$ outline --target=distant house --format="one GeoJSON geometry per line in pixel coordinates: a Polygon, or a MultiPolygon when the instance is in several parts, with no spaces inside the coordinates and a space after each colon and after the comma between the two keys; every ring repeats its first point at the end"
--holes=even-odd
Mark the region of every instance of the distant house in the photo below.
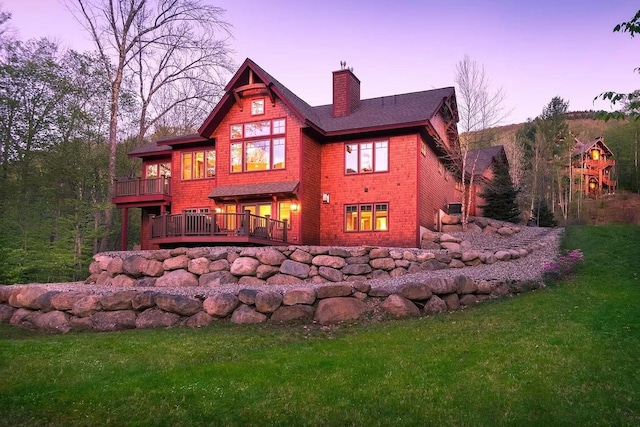
{"type": "Polygon", "coordinates": [[[485,201],[480,196],[484,191],[487,184],[493,180],[493,165],[500,163],[508,164],[508,162],[504,146],[500,145],[490,147],[468,151],[465,166],[465,171],[468,178],[473,175],[473,184],[470,189],[471,195],[471,201],[469,209],[469,215],[474,216],[483,216],[482,209],[478,207],[484,205],[485,201]]]}
{"type": "Polygon", "coordinates": [[[571,161],[571,181],[575,191],[587,196],[598,198],[602,195],[614,193],[618,182],[612,179],[615,162],[613,159],[613,153],[604,142],[604,137],[598,137],[591,142],[583,142],[575,138],[576,143],[572,152],[571,161]]]}
{"type": "Polygon", "coordinates": [[[460,194],[447,164],[458,142],[456,97],[452,87],[366,99],[360,98],[360,80],[345,66],[333,73],[333,104],[311,107],[251,60],[247,58],[229,82],[222,98],[195,134],[157,140],[128,154],[142,159],[142,178],[118,180],[114,203],[123,213],[122,243],[126,249],[129,208],[142,208],[141,248],[232,244],[377,245],[407,247],[419,247],[421,234],[426,229],[437,229],[441,211],[454,201],[460,201],[460,194]]]}

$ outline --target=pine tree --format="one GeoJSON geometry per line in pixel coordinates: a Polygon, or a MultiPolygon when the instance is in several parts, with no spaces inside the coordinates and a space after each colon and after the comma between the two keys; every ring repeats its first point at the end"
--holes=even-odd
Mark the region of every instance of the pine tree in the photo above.
{"type": "Polygon", "coordinates": [[[492,165],[493,173],[493,178],[480,195],[485,201],[484,205],[479,206],[483,211],[483,215],[489,218],[516,223],[520,221],[520,213],[517,202],[517,197],[518,191],[515,187],[509,173],[508,164],[499,160],[492,165]]]}
{"type": "Polygon", "coordinates": [[[539,199],[535,204],[534,208],[531,214],[531,218],[530,223],[535,226],[544,227],[552,227],[557,225],[558,223],[555,219],[553,213],[548,206],[544,199],[539,199]]]}

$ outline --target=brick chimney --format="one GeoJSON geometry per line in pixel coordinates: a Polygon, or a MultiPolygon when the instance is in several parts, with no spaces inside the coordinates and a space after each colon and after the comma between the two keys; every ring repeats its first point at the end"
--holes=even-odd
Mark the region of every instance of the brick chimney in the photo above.
{"type": "Polygon", "coordinates": [[[333,72],[333,117],[343,117],[349,115],[359,107],[360,103],[360,80],[353,74],[352,69],[344,67],[346,63],[341,63],[343,69],[333,72]]]}

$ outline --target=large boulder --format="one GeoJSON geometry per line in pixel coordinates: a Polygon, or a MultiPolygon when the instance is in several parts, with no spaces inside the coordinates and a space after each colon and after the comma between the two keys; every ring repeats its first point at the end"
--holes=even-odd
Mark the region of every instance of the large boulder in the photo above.
{"type": "Polygon", "coordinates": [[[283,299],[282,295],[280,293],[271,291],[267,291],[263,292],[259,292],[256,297],[255,302],[256,311],[267,314],[275,311],[281,306],[283,299]]]}
{"type": "Polygon", "coordinates": [[[203,311],[201,311],[188,318],[183,321],[183,325],[187,327],[202,327],[207,326],[212,323],[216,319],[210,315],[203,311]]]}
{"type": "Polygon", "coordinates": [[[343,273],[339,270],[330,267],[324,266],[320,266],[318,270],[319,275],[323,278],[332,282],[341,282],[343,279],[343,273]]]}
{"type": "Polygon", "coordinates": [[[375,269],[388,271],[392,270],[396,267],[395,262],[396,261],[389,257],[380,257],[376,258],[370,257],[372,258],[369,263],[372,268],[375,269]]]}
{"type": "Polygon", "coordinates": [[[324,255],[318,255],[312,259],[312,264],[319,267],[324,266],[336,269],[342,268],[347,264],[344,258],[338,256],[324,255]]]}
{"type": "Polygon", "coordinates": [[[285,274],[276,274],[267,279],[267,285],[291,285],[298,284],[304,282],[300,278],[285,274]]]}
{"type": "Polygon", "coordinates": [[[261,263],[257,259],[249,257],[239,257],[231,263],[230,271],[233,275],[240,276],[248,275],[255,276],[258,267],[261,263]]]}
{"type": "Polygon", "coordinates": [[[285,255],[277,249],[271,248],[258,248],[256,251],[255,256],[261,264],[273,266],[279,266],[287,259],[285,255]]]}
{"type": "Polygon", "coordinates": [[[366,306],[363,301],[349,297],[337,297],[335,298],[329,298],[320,300],[314,316],[315,321],[323,325],[339,323],[345,321],[358,319],[366,310],[366,306]]]}
{"type": "Polygon", "coordinates": [[[123,310],[119,311],[101,311],[94,313],[91,317],[92,328],[98,331],[115,331],[129,329],[134,329],[136,326],[136,312],[132,310],[123,310]]]}
{"type": "Polygon", "coordinates": [[[75,303],[71,311],[72,314],[78,317],[87,317],[101,310],[101,295],[89,295],[83,298],[82,298],[75,303]]]}
{"type": "Polygon", "coordinates": [[[236,295],[229,293],[220,293],[206,298],[203,303],[203,308],[207,314],[218,317],[225,317],[232,313],[239,303],[239,301],[236,295]]]}
{"type": "Polygon", "coordinates": [[[267,320],[267,315],[260,313],[248,306],[243,304],[238,308],[234,311],[231,317],[231,322],[238,324],[251,324],[262,323],[267,320]]]}
{"type": "Polygon", "coordinates": [[[171,270],[184,269],[188,268],[188,264],[190,259],[184,254],[165,259],[163,262],[163,269],[168,271],[171,270]]]}
{"type": "Polygon", "coordinates": [[[159,308],[165,311],[177,314],[181,316],[191,316],[200,311],[203,310],[203,304],[200,300],[196,298],[178,295],[159,294],[155,298],[155,302],[158,307],[159,308]]]}
{"type": "Polygon", "coordinates": [[[316,295],[318,299],[349,296],[353,293],[353,289],[351,285],[342,283],[344,284],[330,284],[318,286],[316,289],[316,295]]]}
{"type": "Polygon", "coordinates": [[[379,306],[386,311],[394,316],[399,317],[415,317],[419,316],[419,309],[413,302],[408,299],[396,294],[390,294],[379,306]]]}
{"type": "Polygon", "coordinates": [[[56,310],[44,313],[39,313],[35,316],[34,316],[32,321],[34,326],[39,329],[48,331],[65,333],[70,331],[69,321],[70,315],[64,312],[56,310]]]}
{"type": "Polygon", "coordinates": [[[102,295],[100,300],[100,304],[103,310],[107,311],[128,310],[132,309],[132,302],[133,298],[137,295],[137,291],[130,290],[126,290],[102,295]]]}
{"type": "MultiPolygon", "coordinates": [[[[348,264],[342,268],[342,273],[348,275],[365,275],[371,273],[372,270],[370,265],[368,263],[355,263],[353,264],[348,264]]],[[[370,259],[367,257],[362,258],[366,258],[366,262],[370,259]]]]}
{"type": "Polygon", "coordinates": [[[453,293],[457,291],[457,287],[454,278],[428,278],[427,282],[433,294],[439,294],[437,295],[448,294],[453,293]]]}
{"type": "Polygon", "coordinates": [[[280,273],[296,277],[300,279],[304,279],[309,278],[310,266],[306,264],[290,260],[285,260],[282,264],[279,269],[280,273]]]}
{"type": "Polygon", "coordinates": [[[228,271],[217,271],[201,275],[198,281],[199,286],[206,287],[210,287],[227,284],[233,284],[239,281],[237,277],[232,274],[228,271]]]}
{"type": "Polygon", "coordinates": [[[210,260],[205,257],[200,257],[189,260],[187,270],[192,273],[199,276],[200,275],[208,273],[209,271],[210,260]]]}
{"type": "Polygon", "coordinates": [[[447,310],[447,306],[445,302],[441,298],[434,294],[425,304],[424,309],[425,314],[432,314],[446,312],[447,310]]]}
{"type": "Polygon", "coordinates": [[[409,282],[411,283],[406,283],[398,287],[396,293],[401,296],[407,299],[417,301],[425,300],[429,299],[432,295],[432,291],[430,287],[427,283],[413,283],[409,282]]]}
{"type": "Polygon", "coordinates": [[[302,263],[307,264],[311,264],[312,260],[313,260],[314,256],[307,252],[303,251],[299,249],[296,249],[289,257],[291,260],[302,263]]]}
{"type": "Polygon", "coordinates": [[[159,327],[168,328],[177,325],[180,320],[180,316],[174,313],[170,313],[157,308],[150,308],[137,315],[135,326],[140,329],[147,328],[161,328],[159,327]]]}
{"type": "Polygon", "coordinates": [[[198,286],[198,278],[194,274],[187,271],[183,269],[180,269],[167,272],[161,277],[156,280],[156,287],[180,287],[182,286],[187,287],[194,286],[198,286]]]}
{"type": "Polygon", "coordinates": [[[283,306],[277,309],[271,316],[270,320],[271,322],[280,323],[298,321],[308,322],[312,319],[315,311],[313,307],[309,305],[292,305],[290,306],[283,306]]]}
{"type": "Polygon", "coordinates": [[[316,298],[316,291],[312,288],[299,288],[285,291],[283,297],[283,305],[293,305],[304,304],[311,305],[315,302],[316,298]]]}

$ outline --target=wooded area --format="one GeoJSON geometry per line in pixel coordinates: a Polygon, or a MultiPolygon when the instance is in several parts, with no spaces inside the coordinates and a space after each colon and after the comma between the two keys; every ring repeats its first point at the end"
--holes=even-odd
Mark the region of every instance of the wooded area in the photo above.
{"type": "MultiPolygon", "coordinates": [[[[10,26],[10,12],[0,10],[0,261],[0,284],[81,280],[87,276],[87,268],[94,252],[119,249],[120,218],[111,205],[114,177],[137,177],[141,173],[139,161],[128,157],[127,153],[156,137],[192,131],[212,109],[233,66],[228,55],[229,30],[220,9],[205,6],[196,0],[188,0],[166,3],[178,8],[185,21],[175,20],[169,10],[148,7],[146,1],[110,2],[120,8],[109,23],[98,2],[77,0],[69,3],[96,43],[96,52],[63,51],[52,39],[18,40],[5,30],[10,26]],[[191,27],[190,16],[208,17],[205,26],[191,27]]],[[[504,98],[499,91],[493,92],[481,81],[475,87],[471,80],[467,92],[458,94],[461,114],[460,132],[465,150],[500,144],[505,146],[523,222],[529,219],[533,208],[543,203],[561,220],[568,222],[580,220],[580,199],[571,194],[567,169],[575,136],[586,141],[602,135],[615,155],[618,189],[640,193],[640,175],[638,161],[640,122],[629,118],[638,105],[620,98],[626,116],[620,121],[602,121],[595,112],[569,113],[569,102],[555,96],[536,118],[520,125],[497,127],[504,98]],[[484,106],[474,108],[470,103],[484,96],[484,106]]],[[[139,235],[139,215],[132,211],[129,224],[131,236],[139,235]]],[[[462,65],[476,66],[466,57],[462,65]]]]}

